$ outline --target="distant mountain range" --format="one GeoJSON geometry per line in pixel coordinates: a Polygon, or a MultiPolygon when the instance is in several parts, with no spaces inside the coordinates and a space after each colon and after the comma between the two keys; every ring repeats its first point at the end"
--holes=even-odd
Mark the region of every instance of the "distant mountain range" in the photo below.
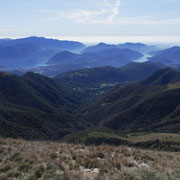
{"type": "MultiPolygon", "coordinates": [[[[98,68],[89,68],[86,63],[78,64],[71,64],[65,63],[64,65],[58,64],[60,65],[53,65],[41,66],[36,68],[28,69],[11,70],[7,70],[10,73],[18,75],[22,75],[27,72],[29,71],[32,72],[51,77],[54,77],[61,74],[66,73],[68,74],[74,73],[70,71],[73,71],[78,72],[85,71],[90,72],[96,70],[96,69],[102,71],[104,68],[105,70],[104,66],[102,66],[98,68]]],[[[166,66],[160,63],[152,62],[139,63],[131,62],[126,65],[121,67],[122,68],[118,68],[110,66],[109,66],[109,71],[111,68],[113,73],[115,70],[119,71],[120,69],[124,71],[124,70],[130,71],[130,75],[134,69],[134,74],[130,77],[135,77],[135,80],[137,80],[137,76],[141,77],[141,81],[146,76],[142,76],[147,73],[148,74],[153,72],[152,69],[154,70],[158,70],[159,67],[166,67],[166,66]],[[147,64],[147,68],[146,66],[147,64]]],[[[6,71],[6,69],[7,68],[2,68],[2,70],[6,71]]],[[[68,53],[71,54],[73,53],[68,53]]],[[[107,69],[108,71],[108,68],[105,69],[107,69]]]]}
{"type": "Polygon", "coordinates": [[[0,41],[0,45],[9,45],[16,44],[27,43],[39,48],[43,50],[56,49],[57,47],[58,51],[68,50],[69,51],[75,51],[73,52],[79,51],[84,48],[85,48],[85,45],[79,42],[75,41],[66,41],[54,39],[48,39],[43,37],[39,37],[34,36],[25,38],[17,39],[3,39],[0,41]]]}
{"type": "Polygon", "coordinates": [[[57,75],[60,74],[75,70],[82,69],[97,67],[106,66],[118,66],[116,67],[122,66],[139,58],[143,56],[139,52],[133,51],[126,49],[127,50],[115,49],[108,49],[110,50],[106,50],[95,53],[92,53],[78,54],[67,51],[64,51],[55,55],[56,56],[52,57],[50,61],[48,61],[46,66],[40,66],[35,68],[25,69],[21,69],[14,71],[9,71],[15,73],[31,71],[43,75],[52,77],[57,75]]]}
{"type": "Polygon", "coordinates": [[[99,44],[91,46],[90,46],[86,48],[81,52],[82,54],[87,53],[95,53],[101,51],[112,49],[118,48],[117,45],[103,43],[99,43],[99,44]]]}
{"type": "Polygon", "coordinates": [[[35,65],[38,65],[47,60],[48,59],[44,56],[42,51],[38,48],[33,46],[33,45],[26,43],[22,43],[18,44],[5,45],[0,45],[0,61],[1,65],[11,68],[24,67],[31,67],[35,65]]]}
{"type": "Polygon", "coordinates": [[[137,60],[143,56],[142,54],[152,51],[156,51],[159,49],[155,46],[149,46],[144,44],[138,43],[128,43],[116,45],[111,44],[100,43],[96,45],[87,47],[83,44],[79,42],[69,41],[62,41],[54,39],[49,39],[42,37],[30,37],[18,39],[0,39],[0,65],[12,70],[20,68],[32,68],[39,67],[45,64],[50,65],[56,65],[64,67],[69,70],[73,70],[72,66],[76,67],[79,66],[77,69],[85,68],[89,67],[110,66],[121,66],[133,61],[137,60]]]}
{"type": "Polygon", "coordinates": [[[52,57],[46,64],[49,65],[63,65],[79,63],[81,55],[78,55],[78,54],[67,51],[62,51],[64,52],[61,52],[52,57]]]}
{"type": "Polygon", "coordinates": [[[108,66],[117,66],[115,67],[121,66],[138,59],[142,57],[142,54],[138,52],[127,49],[120,49],[116,48],[114,49],[109,49],[93,53],[75,54],[76,53],[67,52],[67,51],[56,54],[51,60],[46,63],[49,65],[65,65],[70,64],[68,65],[78,64],[83,65],[89,67],[108,66]]]}
{"type": "Polygon", "coordinates": [[[153,51],[155,51],[160,50],[155,46],[151,46],[140,43],[127,43],[116,45],[111,44],[99,43],[99,44],[92,46],[90,46],[83,50],[82,53],[93,53],[105,50],[117,48],[124,49],[128,49],[140,52],[141,53],[147,53],[153,51]]]}
{"type": "MultiPolygon", "coordinates": [[[[49,39],[42,37],[30,37],[18,39],[0,39],[0,66],[3,66],[10,70],[12,70],[17,73],[21,71],[26,72],[28,68],[30,71],[37,72],[44,75],[53,76],[58,74],[56,72],[62,73],[73,70],[80,69],[97,67],[106,66],[112,66],[119,67],[131,62],[136,61],[141,58],[144,54],[152,52],[156,52],[155,55],[160,55],[158,54],[162,52],[155,46],[151,46],[140,43],[129,43],[121,44],[117,45],[111,44],[100,43],[96,45],[87,47],[83,44],[79,42],[69,41],[62,41],[54,39],[49,39]],[[45,63],[48,66],[44,66],[45,63]]],[[[166,64],[166,62],[160,62],[166,64]]]]}
{"type": "Polygon", "coordinates": [[[140,43],[123,43],[125,44],[120,44],[117,46],[123,49],[127,49],[125,48],[133,50],[140,52],[144,54],[144,53],[148,53],[154,51],[158,51],[159,49],[159,48],[153,45],[147,45],[140,43]]]}
{"type": "Polygon", "coordinates": [[[160,51],[155,53],[155,55],[149,58],[148,59],[152,61],[158,62],[168,65],[172,66],[176,66],[180,65],[180,47],[176,46],[174,47],[160,51]]]}
{"type": "Polygon", "coordinates": [[[166,68],[153,73],[152,75],[140,83],[136,84],[130,84],[123,87],[117,87],[100,98],[95,104],[91,105],[82,112],[83,116],[83,120],[88,121],[94,124],[97,129],[109,128],[109,129],[121,132],[168,132],[179,133],[180,131],[180,73],[170,68],[166,68]]]}
{"type": "Polygon", "coordinates": [[[63,41],[52,39],[48,39],[41,37],[29,37],[27,38],[11,40],[13,39],[5,39],[0,41],[0,65],[6,66],[8,68],[26,68],[38,66],[44,64],[53,56],[57,53],[66,50],[77,52],[81,51],[85,46],[84,44],[77,42],[67,41],[63,41]]]}

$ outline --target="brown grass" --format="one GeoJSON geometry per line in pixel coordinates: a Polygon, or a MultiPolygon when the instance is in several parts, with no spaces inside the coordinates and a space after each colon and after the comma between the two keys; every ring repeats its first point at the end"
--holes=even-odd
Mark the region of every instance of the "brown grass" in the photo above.
{"type": "Polygon", "coordinates": [[[0,180],[38,180],[36,179],[45,180],[117,180],[175,180],[180,179],[180,153],[143,150],[122,146],[116,147],[107,145],[95,146],[90,146],[66,144],[51,142],[31,142],[22,140],[6,139],[0,139],[0,180]]]}

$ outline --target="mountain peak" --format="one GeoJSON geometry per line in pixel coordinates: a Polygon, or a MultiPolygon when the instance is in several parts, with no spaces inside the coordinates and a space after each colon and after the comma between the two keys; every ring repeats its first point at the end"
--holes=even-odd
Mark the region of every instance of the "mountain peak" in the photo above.
{"type": "Polygon", "coordinates": [[[95,46],[108,46],[110,45],[102,42],[100,42],[100,43],[95,46]]]}
{"type": "MultiPolygon", "coordinates": [[[[123,44],[125,45],[138,46],[147,46],[145,44],[141,43],[134,43],[128,42],[123,44]]],[[[121,45],[121,44],[120,43],[120,45],[121,45]]]]}
{"type": "Polygon", "coordinates": [[[105,50],[115,48],[119,48],[117,46],[112,44],[108,44],[101,42],[101,43],[91,46],[88,47],[81,52],[84,53],[94,53],[105,50]]]}
{"type": "Polygon", "coordinates": [[[155,46],[151,46],[144,44],[140,43],[136,43],[126,42],[128,43],[120,44],[117,46],[120,48],[124,48],[122,49],[128,48],[129,49],[138,51],[142,53],[145,53],[153,51],[157,51],[159,49],[155,46]]]}
{"type": "Polygon", "coordinates": [[[69,55],[73,55],[76,54],[69,51],[65,50],[66,51],[63,51],[57,54],[69,55]]]}

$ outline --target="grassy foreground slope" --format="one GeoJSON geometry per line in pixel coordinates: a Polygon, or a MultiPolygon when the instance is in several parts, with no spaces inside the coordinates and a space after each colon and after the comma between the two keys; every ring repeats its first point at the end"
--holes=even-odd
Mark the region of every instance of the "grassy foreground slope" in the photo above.
{"type": "Polygon", "coordinates": [[[130,147],[136,147],[148,149],[159,150],[169,151],[180,152],[180,134],[174,133],[166,133],[150,132],[146,132],[122,133],[116,132],[108,131],[104,129],[99,130],[95,129],[96,130],[83,131],[70,134],[64,137],[62,140],[64,142],[89,145],[97,145],[106,144],[118,146],[121,145],[126,145],[130,147]]]}
{"type": "Polygon", "coordinates": [[[143,150],[121,146],[116,147],[107,145],[95,146],[76,145],[70,144],[65,144],[50,142],[33,142],[21,140],[7,139],[0,139],[0,180],[39,180],[37,179],[47,180],[53,179],[54,180],[105,180],[103,179],[110,180],[176,180],[180,178],[180,153],[157,151],[143,150]]]}

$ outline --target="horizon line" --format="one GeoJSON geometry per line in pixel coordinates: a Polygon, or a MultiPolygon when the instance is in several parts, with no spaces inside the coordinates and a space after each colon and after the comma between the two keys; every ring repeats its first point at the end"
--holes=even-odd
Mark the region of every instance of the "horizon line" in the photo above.
{"type": "Polygon", "coordinates": [[[180,36],[161,36],[157,35],[151,36],[153,35],[147,36],[142,35],[134,36],[129,36],[111,35],[106,35],[108,36],[103,35],[97,36],[99,35],[90,35],[84,36],[86,35],[78,36],[74,35],[70,36],[64,35],[66,36],[52,36],[34,35],[25,35],[25,36],[7,37],[0,37],[0,39],[16,39],[30,37],[36,36],[37,37],[42,37],[60,40],[77,41],[87,44],[93,44],[102,42],[107,43],[123,43],[127,42],[138,43],[145,43],[154,44],[152,43],[159,44],[176,44],[176,43],[180,44],[180,36]]]}

